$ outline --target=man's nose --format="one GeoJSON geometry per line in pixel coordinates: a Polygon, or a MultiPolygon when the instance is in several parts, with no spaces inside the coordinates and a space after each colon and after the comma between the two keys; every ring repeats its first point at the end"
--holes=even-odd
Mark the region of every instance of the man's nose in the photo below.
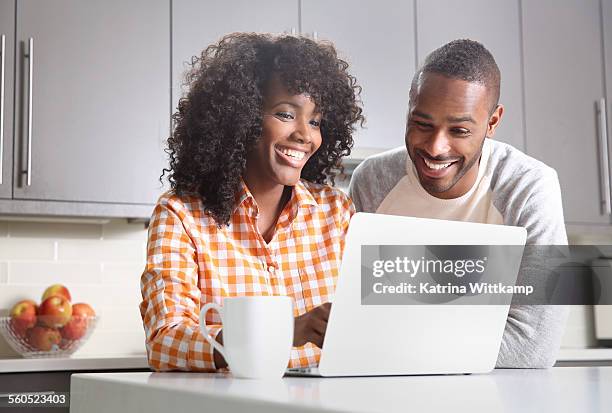
{"type": "Polygon", "coordinates": [[[428,141],[427,149],[430,156],[435,157],[447,154],[451,151],[450,140],[447,134],[444,131],[440,130],[433,133],[428,141]]]}

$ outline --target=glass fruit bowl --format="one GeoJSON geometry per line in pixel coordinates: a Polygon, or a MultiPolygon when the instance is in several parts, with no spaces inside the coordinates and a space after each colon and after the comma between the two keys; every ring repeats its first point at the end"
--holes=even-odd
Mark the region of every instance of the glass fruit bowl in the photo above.
{"type": "Polygon", "coordinates": [[[51,358],[68,357],[81,347],[87,340],[95,328],[100,316],[72,318],[67,324],[60,328],[49,327],[44,324],[51,325],[53,323],[44,323],[44,316],[38,316],[36,325],[28,328],[11,317],[5,316],[0,318],[0,332],[11,348],[25,358],[51,358]]]}

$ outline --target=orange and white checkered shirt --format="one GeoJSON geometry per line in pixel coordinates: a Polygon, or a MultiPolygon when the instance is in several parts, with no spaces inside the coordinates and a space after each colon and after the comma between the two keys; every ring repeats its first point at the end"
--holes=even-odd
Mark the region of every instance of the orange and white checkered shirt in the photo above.
{"type": "MultiPolygon", "coordinates": [[[[267,244],[257,229],[258,206],[243,181],[237,195],[238,201],[229,225],[218,228],[216,223],[204,210],[202,200],[197,197],[178,197],[170,191],[161,196],[153,212],[148,234],[147,263],[141,278],[142,301],[140,308],[146,335],[146,344],[150,366],[156,370],[214,370],[213,349],[204,339],[199,328],[199,310],[205,303],[214,302],[222,306],[223,297],[249,295],[288,295],[294,299],[294,315],[298,316],[330,300],[335,288],[345,236],[354,207],[348,196],[338,189],[300,180],[294,188],[291,198],[278,219],[272,240],[267,244]]],[[[292,350],[289,367],[302,367],[318,365],[321,350],[310,342],[303,346],[292,350]]],[[[205,318],[214,337],[222,328],[218,313],[210,310],[205,318]]]]}

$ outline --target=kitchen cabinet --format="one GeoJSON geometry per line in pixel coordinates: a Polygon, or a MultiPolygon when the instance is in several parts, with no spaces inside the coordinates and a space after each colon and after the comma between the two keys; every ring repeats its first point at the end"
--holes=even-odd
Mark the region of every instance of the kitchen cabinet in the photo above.
{"type": "Polygon", "coordinates": [[[15,24],[14,18],[15,12],[15,0],[0,0],[0,118],[0,199],[10,199],[12,195],[13,126],[13,86],[14,82],[13,73],[14,40],[15,24]]]}
{"type": "MultiPolygon", "coordinates": [[[[556,169],[560,180],[566,221],[571,223],[610,224],[610,212],[603,206],[610,201],[609,144],[606,152],[604,131],[600,130],[598,103],[605,93],[605,76],[607,71],[608,91],[612,80],[609,68],[605,71],[602,53],[603,30],[600,0],[543,0],[522,2],[522,16],[525,88],[526,152],[556,169]]],[[[606,46],[610,51],[610,1],[605,1],[607,15],[605,19],[606,46]]]]}
{"type": "Polygon", "coordinates": [[[15,134],[14,199],[146,204],[154,204],[161,188],[156,180],[164,164],[163,142],[169,134],[169,0],[115,0],[100,2],[93,0],[57,0],[51,1],[21,0],[17,2],[16,25],[16,84],[21,85],[15,104],[18,127],[15,134]]]}
{"type": "Polygon", "coordinates": [[[493,55],[501,71],[501,90],[500,103],[504,105],[505,109],[501,124],[495,135],[495,139],[508,143],[517,148],[523,150],[525,140],[521,68],[521,43],[519,1],[489,0],[469,0],[465,1],[441,0],[429,1],[417,0],[416,5],[417,51],[419,64],[423,62],[428,53],[452,40],[466,38],[481,42],[493,55]]]}
{"type": "Polygon", "coordinates": [[[14,2],[1,0],[0,22],[10,28],[6,42],[7,56],[16,57],[8,61],[5,99],[14,95],[15,101],[5,100],[5,142],[2,196],[11,200],[0,200],[0,214],[147,217],[163,188],[157,179],[166,163],[164,148],[170,129],[170,0],[113,0],[102,2],[91,0],[55,0],[51,1],[21,0],[14,2]],[[14,131],[10,121],[14,118],[14,131]]]}
{"type": "Polygon", "coordinates": [[[610,199],[610,166],[602,152],[603,137],[595,102],[607,97],[608,138],[612,121],[612,0],[545,0],[534,2],[469,0],[459,3],[450,0],[397,2],[389,0],[375,3],[360,0],[325,2],[321,0],[234,0],[229,3],[195,0],[141,0],[97,2],[93,0],[0,0],[0,34],[5,37],[4,67],[3,132],[0,177],[0,214],[139,217],[147,218],[158,195],[165,189],[157,180],[167,162],[163,149],[170,130],[170,117],[183,93],[182,78],[192,57],[229,32],[244,31],[300,33],[333,42],[363,88],[365,128],[355,133],[354,159],[403,144],[410,83],[416,67],[430,51],[455,38],[469,37],[481,41],[494,54],[502,73],[502,100],[507,110],[495,138],[507,142],[557,169],[562,187],[566,219],[569,223],[610,225],[611,219],[602,201],[610,199]]]}
{"type": "Polygon", "coordinates": [[[409,86],[415,65],[413,25],[405,23],[413,21],[413,1],[398,3],[390,0],[379,1],[375,7],[363,2],[363,7],[355,7],[355,1],[342,0],[330,2],[320,0],[296,1],[283,1],[269,0],[255,3],[244,0],[233,1],[231,7],[213,2],[205,2],[190,0],[174,0],[173,5],[173,107],[175,111],[179,98],[185,91],[181,86],[182,80],[192,56],[199,54],[204,48],[224,34],[235,31],[259,31],[281,33],[299,33],[319,39],[329,39],[335,44],[341,57],[350,63],[350,72],[356,76],[363,89],[362,96],[367,123],[364,130],[359,130],[355,136],[355,151],[363,156],[392,147],[403,145],[409,86]],[[381,30],[364,30],[363,27],[376,27],[381,30]]]}
{"type": "Polygon", "coordinates": [[[604,56],[604,72],[606,76],[605,80],[606,86],[606,110],[607,114],[606,121],[607,130],[606,130],[608,141],[609,149],[612,150],[610,139],[612,139],[612,0],[602,0],[602,13],[604,56]]]}
{"type": "Polygon", "coordinates": [[[172,8],[172,110],[176,111],[179,99],[187,89],[182,87],[185,71],[190,68],[189,64],[193,56],[199,56],[206,47],[220,39],[223,35],[233,32],[248,32],[299,33],[299,19],[298,0],[264,0],[255,2],[247,0],[234,0],[230,3],[195,0],[173,0],[172,8]]]}
{"type": "Polygon", "coordinates": [[[355,143],[354,156],[359,157],[386,149],[404,145],[406,117],[410,84],[415,70],[414,1],[403,1],[383,0],[373,3],[364,1],[340,0],[331,2],[322,0],[301,1],[301,22],[302,34],[332,41],[338,49],[340,57],[350,63],[349,72],[355,76],[363,89],[361,94],[366,120],[364,129],[359,128],[354,136],[355,143]]]}

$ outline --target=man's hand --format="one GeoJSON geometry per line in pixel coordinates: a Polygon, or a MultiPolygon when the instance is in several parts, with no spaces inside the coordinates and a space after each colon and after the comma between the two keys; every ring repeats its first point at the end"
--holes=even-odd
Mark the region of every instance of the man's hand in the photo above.
{"type": "Polygon", "coordinates": [[[293,346],[298,347],[303,346],[305,343],[310,342],[322,349],[324,339],[331,307],[331,303],[326,303],[317,307],[302,315],[295,318],[294,327],[294,335],[293,346]]]}

